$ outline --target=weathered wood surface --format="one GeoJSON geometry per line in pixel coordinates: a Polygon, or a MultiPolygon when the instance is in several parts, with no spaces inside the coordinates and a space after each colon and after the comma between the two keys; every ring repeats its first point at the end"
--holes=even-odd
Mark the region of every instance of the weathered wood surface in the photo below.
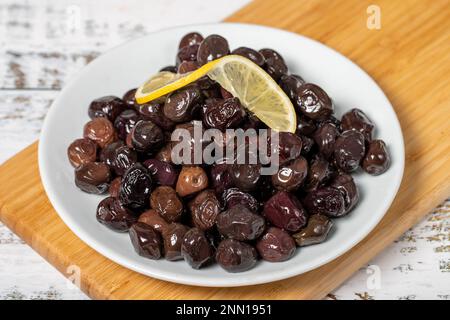
{"type": "MultiPolygon", "coordinates": [[[[127,39],[136,37],[152,30],[172,25],[175,19],[181,24],[219,20],[231,11],[229,7],[222,10],[212,10],[198,1],[195,7],[197,21],[180,17],[190,9],[179,10],[183,1],[168,2],[160,1],[152,5],[153,19],[148,19],[142,13],[137,2],[129,1],[125,4],[117,1],[84,2],[70,2],[53,0],[48,2],[0,1],[0,142],[0,162],[4,160],[37,138],[43,118],[50,103],[70,76],[99,53],[127,39]],[[74,32],[75,36],[67,38],[61,28],[67,25],[67,16],[77,15],[77,9],[81,11],[82,26],[74,32]],[[69,6],[75,3],[79,9],[69,6]]],[[[368,290],[367,283],[368,275],[365,268],[360,269],[355,275],[329,297],[343,299],[405,299],[424,298],[449,299],[450,291],[447,278],[450,271],[450,208],[448,203],[439,208],[388,248],[378,257],[368,264],[380,267],[381,273],[381,288],[368,290]]],[[[0,226],[0,299],[44,299],[85,298],[82,293],[66,284],[65,279],[5,227],[0,226]]],[[[231,1],[237,7],[246,1],[231,1]]]]}

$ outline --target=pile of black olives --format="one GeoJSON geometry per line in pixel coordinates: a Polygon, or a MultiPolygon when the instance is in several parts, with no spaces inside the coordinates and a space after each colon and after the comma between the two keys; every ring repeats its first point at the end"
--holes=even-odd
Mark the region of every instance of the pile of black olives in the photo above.
{"type": "Polygon", "coordinates": [[[75,170],[75,183],[82,190],[89,193],[110,195],[99,203],[96,214],[98,222],[115,231],[129,233],[133,246],[139,255],[151,259],[184,260],[194,268],[201,268],[215,261],[228,272],[242,272],[254,267],[260,258],[272,262],[284,261],[292,257],[300,247],[324,242],[333,226],[333,219],[347,215],[359,201],[359,193],[351,174],[360,168],[371,175],[378,175],[388,170],[390,159],[385,143],[373,138],[374,125],[360,109],[353,109],[344,114],[340,120],[333,116],[334,109],[332,101],[325,91],[315,84],[307,83],[298,75],[290,74],[282,56],[273,49],[254,50],[243,46],[231,51],[226,39],[218,35],[203,36],[193,31],[181,39],[174,65],[160,70],[182,73],[193,71],[209,61],[231,54],[244,56],[263,68],[280,86],[291,100],[298,113],[297,133],[280,133],[279,153],[281,162],[278,172],[270,176],[261,176],[259,164],[175,165],[171,158],[171,151],[175,143],[170,137],[175,128],[192,129],[201,122],[204,128],[214,128],[223,131],[230,128],[267,128],[264,124],[242,107],[238,99],[232,96],[218,84],[206,77],[161,99],[140,105],[134,99],[135,89],[130,90],[121,97],[105,96],[91,102],[87,113],[91,119],[84,127],[83,138],[75,140],[68,148],[68,157],[75,170]]]}

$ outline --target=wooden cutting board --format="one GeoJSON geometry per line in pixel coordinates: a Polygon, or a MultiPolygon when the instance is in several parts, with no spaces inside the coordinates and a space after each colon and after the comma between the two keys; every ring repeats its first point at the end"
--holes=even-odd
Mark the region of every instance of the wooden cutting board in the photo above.
{"type": "Polygon", "coordinates": [[[59,218],[48,201],[40,180],[37,162],[37,142],[30,146],[5,163],[0,168],[0,217],[3,222],[60,271],[68,276],[72,270],[68,266],[75,265],[81,268],[81,289],[93,298],[104,299],[308,299],[321,298],[335,288],[419,220],[433,208],[450,195],[450,137],[449,133],[450,95],[450,2],[445,0],[421,1],[417,0],[401,1],[377,0],[377,4],[381,10],[381,30],[370,30],[366,27],[367,9],[372,1],[280,0],[261,0],[253,2],[226,20],[263,24],[297,32],[320,41],[346,55],[373,76],[385,92],[395,108],[404,132],[406,152],[406,166],[404,178],[399,192],[392,206],[380,224],[361,243],[339,258],[315,270],[293,278],[264,285],[235,288],[207,288],[179,285],[153,279],[123,268],[100,255],[87,246],[71,232],[59,218]]]}

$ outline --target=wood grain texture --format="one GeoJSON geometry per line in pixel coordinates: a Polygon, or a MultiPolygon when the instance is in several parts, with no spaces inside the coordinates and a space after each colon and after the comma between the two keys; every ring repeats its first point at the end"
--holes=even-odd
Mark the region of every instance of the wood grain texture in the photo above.
{"type": "Polygon", "coordinates": [[[382,11],[382,30],[367,30],[366,25],[366,8],[371,3],[363,1],[281,1],[266,0],[253,2],[228,20],[258,23],[277,27],[300,33],[325,43],[349,57],[371,74],[387,94],[398,114],[405,136],[406,158],[406,170],[400,191],[385,218],[367,238],[346,254],[325,266],[297,277],[266,285],[237,288],[206,288],[177,285],[148,278],[123,268],[101,256],[85,245],[62,223],[48,202],[39,179],[36,157],[36,143],[0,167],[0,219],[64,274],[70,265],[77,265],[81,270],[81,287],[91,298],[148,298],[152,299],[171,298],[205,299],[210,298],[239,299],[269,298],[278,299],[321,298],[341,283],[386,246],[393,241],[450,194],[450,170],[449,157],[450,145],[448,119],[450,98],[450,92],[448,55],[450,42],[450,22],[448,10],[449,1],[404,1],[401,7],[390,1],[378,1],[382,11]]]}

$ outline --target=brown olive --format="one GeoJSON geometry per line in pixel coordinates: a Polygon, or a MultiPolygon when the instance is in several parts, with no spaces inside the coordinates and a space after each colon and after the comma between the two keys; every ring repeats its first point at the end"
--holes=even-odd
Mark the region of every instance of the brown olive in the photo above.
{"type": "Polygon", "coordinates": [[[172,187],[166,186],[159,186],[151,193],[150,200],[150,204],[151,208],[156,210],[167,222],[174,222],[179,220],[184,211],[183,204],[172,187]]]}
{"type": "Polygon", "coordinates": [[[246,271],[252,268],[256,265],[257,261],[257,252],[255,248],[249,244],[232,239],[223,239],[220,243],[217,249],[216,254],[216,260],[221,267],[227,271],[232,273],[237,272],[241,272],[246,271]]]}
{"type": "Polygon", "coordinates": [[[97,144],[91,140],[86,138],[78,139],[71,143],[67,151],[68,156],[69,160],[73,167],[77,167],[82,164],[96,161],[97,153],[97,144]]]}
{"type": "Polygon", "coordinates": [[[194,269],[198,269],[208,264],[212,259],[214,252],[213,248],[205,235],[203,231],[197,228],[193,228],[186,232],[183,238],[181,246],[181,253],[185,261],[194,269]]]}
{"type": "Polygon", "coordinates": [[[306,158],[300,157],[291,162],[283,165],[278,169],[277,173],[272,176],[272,183],[275,188],[279,190],[292,191],[298,189],[303,182],[307,175],[308,171],[308,164],[306,158]]]}
{"type": "Polygon", "coordinates": [[[137,253],[141,256],[151,259],[159,259],[162,255],[162,251],[161,247],[162,243],[160,235],[152,228],[148,225],[144,223],[138,222],[131,226],[129,233],[130,238],[134,248],[137,253]]]}
{"type": "Polygon", "coordinates": [[[373,140],[369,145],[368,150],[363,160],[362,164],[362,168],[368,173],[372,175],[379,175],[385,172],[389,168],[390,164],[390,156],[387,150],[386,144],[381,140],[373,140]]]}
{"type": "Polygon", "coordinates": [[[318,214],[311,215],[306,226],[293,235],[297,245],[301,247],[320,243],[325,241],[329,232],[333,226],[333,222],[328,217],[318,214]]]}
{"type": "Polygon", "coordinates": [[[169,224],[157,211],[153,209],[149,209],[141,214],[139,217],[138,221],[147,224],[160,233],[162,233],[168,228],[169,224]]]}
{"type": "Polygon", "coordinates": [[[177,180],[176,187],[176,192],[182,197],[199,192],[200,191],[207,188],[208,184],[208,178],[206,173],[201,167],[197,166],[183,166],[177,180]]]}
{"type": "Polygon", "coordinates": [[[204,65],[206,63],[224,56],[229,54],[230,51],[228,43],[226,39],[219,35],[214,34],[208,36],[201,42],[198,50],[197,59],[200,65],[204,65]]]}
{"type": "Polygon", "coordinates": [[[117,177],[111,181],[109,188],[109,192],[111,197],[117,198],[119,194],[119,191],[122,177],[117,177]]]}
{"type": "Polygon", "coordinates": [[[107,192],[109,188],[109,183],[111,179],[111,175],[110,168],[106,164],[99,162],[92,162],[81,165],[75,169],[75,183],[77,187],[84,191],[88,193],[97,194],[102,194],[107,192]]]}
{"type": "Polygon", "coordinates": [[[179,44],[179,49],[184,47],[189,46],[200,44],[203,40],[204,39],[202,35],[200,33],[196,32],[191,32],[182,37],[179,44]]]}
{"type": "Polygon", "coordinates": [[[346,172],[352,172],[358,169],[361,161],[363,159],[365,152],[365,143],[364,136],[360,132],[352,130],[347,130],[342,133],[336,140],[334,148],[334,156],[335,162],[340,169],[346,172]]]}
{"type": "Polygon", "coordinates": [[[264,205],[263,214],[270,223],[275,226],[286,230],[290,232],[295,232],[305,226],[307,221],[308,216],[301,203],[294,195],[284,191],[279,191],[269,199],[264,205]]]}
{"type": "Polygon", "coordinates": [[[215,224],[217,215],[219,214],[221,207],[219,201],[216,196],[214,190],[204,190],[197,195],[194,199],[189,202],[189,207],[193,224],[197,227],[202,230],[207,230],[212,228],[215,224]]]}
{"type": "Polygon", "coordinates": [[[281,229],[274,227],[270,227],[264,235],[257,241],[256,247],[261,257],[265,260],[271,262],[280,262],[285,261],[291,258],[294,254],[296,249],[296,245],[294,239],[286,232],[281,229]]]}
{"type": "Polygon", "coordinates": [[[219,232],[226,237],[242,241],[253,240],[259,237],[265,229],[265,221],[263,217],[257,214],[252,212],[245,206],[239,204],[221,213],[217,217],[217,227],[219,232]]]}
{"type": "Polygon", "coordinates": [[[354,108],[343,115],[341,121],[341,127],[343,131],[350,130],[354,130],[359,132],[364,135],[366,141],[369,142],[372,140],[372,136],[374,128],[374,125],[370,119],[369,119],[364,112],[358,109],[354,108]]]}
{"type": "Polygon", "coordinates": [[[307,194],[305,198],[303,199],[303,203],[310,214],[324,214],[330,217],[339,217],[345,215],[346,212],[345,207],[345,202],[343,194],[337,188],[326,186],[313,191],[307,194]]]}
{"type": "Polygon", "coordinates": [[[84,137],[89,139],[98,144],[99,148],[104,148],[108,144],[112,142],[116,139],[116,134],[112,123],[108,119],[104,118],[95,118],[84,125],[84,137]]]}
{"type": "Polygon", "coordinates": [[[100,202],[97,208],[96,217],[99,222],[109,228],[115,231],[123,232],[128,231],[132,224],[136,222],[137,218],[130,210],[123,206],[121,202],[117,199],[112,197],[107,197],[100,202]]]}
{"type": "Polygon", "coordinates": [[[105,96],[100,98],[93,100],[89,106],[88,113],[91,119],[100,117],[104,117],[113,122],[116,118],[126,107],[126,103],[121,99],[115,96],[105,96]]]}
{"type": "Polygon", "coordinates": [[[183,258],[181,254],[181,247],[184,236],[189,229],[190,228],[182,224],[176,223],[170,223],[167,227],[162,233],[164,245],[164,249],[165,255],[166,260],[173,261],[179,260],[183,258]]]}

